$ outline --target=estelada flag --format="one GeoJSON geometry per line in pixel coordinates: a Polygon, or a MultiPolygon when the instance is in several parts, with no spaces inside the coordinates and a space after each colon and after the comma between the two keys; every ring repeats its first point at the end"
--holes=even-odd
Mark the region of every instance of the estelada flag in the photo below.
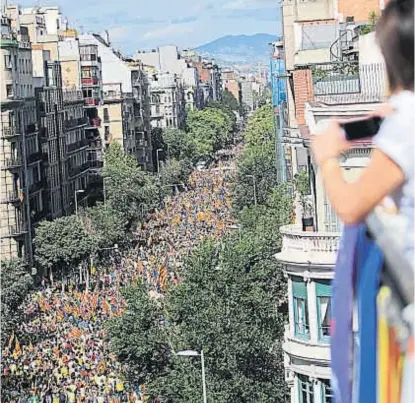
{"type": "Polygon", "coordinates": [[[16,336],[15,338],[15,348],[13,352],[13,357],[16,359],[20,356],[22,352],[20,344],[16,336]]]}
{"type": "Polygon", "coordinates": [[[58,310],[57,313],[57,319],[58,321],[62,321],[64,318],[64,316],[62,312],[60,311],[62,310],[58,310]]]}
{"type": "Polygon", "coordinates": [[[29,352],[33,352],[34,350],[34,348],[31,341],[30,342],[28,348],[27,348],[29,352]]]}
{"type": "Polygon", "coordinates": [[[70,337],[74,339],[80,338],[82,336],[82,332],[79,328],[75,327],[71,330],[70,335],[70,337]]]}

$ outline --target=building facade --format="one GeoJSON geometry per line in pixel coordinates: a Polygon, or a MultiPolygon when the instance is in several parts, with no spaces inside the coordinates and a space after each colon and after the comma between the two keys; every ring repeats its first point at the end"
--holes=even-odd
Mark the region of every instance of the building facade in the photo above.
{"type": "MultiPolygon", "coordinates": [[[[330,342],[329,329],[331,305],[331,280],[338,250],[342,225],[329,202],[318,167],[314,163],[307,144],[311,133],[315,133],[321,121],[334,118],[345,119],[368,115],[384,100],[386,76],[384,66],[372,34],[361,36],[359,26],[368,21],[370,12],[365,16],[360,13],[352,14],[361,6],[361,2],[353,1],[346,4],[335,0],[324,2],[307,2],[287,1],[282,4],[284,37],[283,41],[286,72],[279,79],[277,88],[284,84],[287,93],[286,102],[280,104],[278,112],[282,122],[284,159],[286,163],[287,177],[293,177],[301,170],[306,169],[310,177],[312,208],[312,214],[308,214],[296,203],[296,224],[280,228],[283,240],[282,251],[275,256],[283,265],[288,282],[289,314],[289,323],[286,328],[284,344],[286,379],[291,389],[291,403],[333,402],[330,387],[330,342]],[[304,227],[301,218],[310,218],[314,221],[311,227],[304,227]]],[[[359,141],[340,160],[344,178],[348,181],[354,181],[370,160],[372,144],[359,141]]],[[[380,13],[381,4],[376,2],[370,5],[376,13],[380,13]]]]}
{"type": "MultiPolygon", "coordinates": [[[[80,44],[96,45],[102,65],[102,87],[104,91],[104,103],[113,102],[109,99],[116,95],[123,105],[122,119],[132,119],[123,124],[123,143],[125,151],[133,154],[142,168],[150,171],[153,167],[152,160],[150,114],[150,96],[149,81],[142,62],[127,58],[112,48],[109,42],[97,34],[80,35],[80,44]],[[132,101],[132,112],[128,111],[132,101]]],[[[109,138],[109,125],[104,125],[104,130],[100,130],[100,140],[104,146],[109,143],[105,138],[105,131],[107,131],[107,138],[109,138]]],[[[103,119],[105,106],[98,109],[98,118],[103,119]]],[[[120,110],[116,111],[114,116],[108,119],[115,121],[119,119],[120,110]]],[[[107,107],[108,114],[116,109],[107,107]]],[[[120,138],[119,134],[112,133],[115,137],[120,138]]]]}
{"type": "Polygon", "coordinates": [[[32,234],[32,221],[40,218],[43,211],[42,191],[44,184],[41,169],[41,155],[39,145],[39,127],[36,120],[36,109],[32,71],[31,46],[27,28],[22,27],[17,30],[12,29],[12,21],[6,14],[2,14],[1,21],[2,36],[1,41],[1,59],[0,63],[2,76],[1,85],[1,121],[0,144],[0,241],[1,259],[17,257],[27,258],[30,263],[33,257],[31,244],[32,234]]]}

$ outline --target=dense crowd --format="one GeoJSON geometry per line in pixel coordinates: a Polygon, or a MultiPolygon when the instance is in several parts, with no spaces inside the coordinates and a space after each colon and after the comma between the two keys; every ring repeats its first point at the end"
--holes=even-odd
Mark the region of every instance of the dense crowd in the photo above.
{"type": "Polygon", "coordinates": [[[149,291],[154,297],[161,297],[168,282],[176,285],[180,280],[180,269],[185,258],[202,239],[208,236],[220,237],[232,222],[230,215],[230,198],[228,184],[230,177],[229,166],[201,171],[195,171],[190,177],[188,189],[164,198],[160,208],[149,214],[148,218],[137,230],[138,243],[136,247],[116,257],[108,267],[91,267],[89,290],[84,284],[74,283],[64,289],[59,283],[52,284],[42,283],[42,288],[29,296],[25,305],[25,321],[12,333],[7,348],[2,353],[2,402],[45,402],[50,403],[71,402],[136,402],[145,401],[143,385],[129,385],[123,377],[123,368],[109,348],[105,335],[104,321],[113,316],[122,315],[125,308],[125,302],[121,295],[121,288],[142,278],[148,285],[149,291]]]}

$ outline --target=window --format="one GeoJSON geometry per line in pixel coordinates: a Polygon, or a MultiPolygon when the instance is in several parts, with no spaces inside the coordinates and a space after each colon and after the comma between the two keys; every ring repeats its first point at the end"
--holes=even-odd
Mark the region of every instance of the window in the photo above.
{"type": "Polygon", "coordinates": [[[109,122],[109,113],[108,108],[104,108],[103,111],[104,118],[104,122],[109,122]]]}
{"type": "Polygon", "coordinates": [[[330,381],[326,380],[322,380],[321,382],[322,392],[322,402],[325,403],[331,403],[334,401],[333,396],[332,390],[330,386],[330,381]]]}
{"type": "Polygon", "coordinates": [[[314,393],[313,384],[307,376],[302,375],[298,375],[299,395],[299,403],[314,403],[314,393]]]}
{"type": "Polygon", "coordinates": [[[6,55],[8,54],[4,55],[5,68],[8,69],[12,69],[13,65],[12,64],[12,59],[11,55],[6,55]]]}
{"type": "Polygon", "coordinates": [[[12,98],[13,96],[13,85],[11,84],[6,84],[6,94],[7,98],[12,98]]]}
{"type": "Polygon", "coordinates": [[[326,280],[320,280],[315,283],[316,288],[317,306],[318,330],[318,335],[319,341],[325,342],[329,342],[330,338],[330,334],[331,308],[331,290],[330,281],[326,280]]]}
{"type": "Polygon", "coordinates": [[[303,338],[309,339],[310,335],[309,329],[308,310],[307,291],[306,284],[303,279],[298,277],[294,277],[292,281],[293,302],[294,318],[294,330],[295,336],[303,338]]]}

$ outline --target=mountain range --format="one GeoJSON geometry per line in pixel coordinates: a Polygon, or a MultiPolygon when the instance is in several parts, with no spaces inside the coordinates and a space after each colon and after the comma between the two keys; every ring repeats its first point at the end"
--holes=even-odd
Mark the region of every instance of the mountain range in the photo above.
{"type": "Polygon", "coordinates": [[[228,67],[238,65],[244,65],[255,66],[259,63],[268,65],[269,61],[269,43],[280,39],[277,35],[260,33],[253,35],[230,35],[224,36],[213,41],[200,46],[195,49],[201,56],[213,59],[223,67],[228,67]]]}

